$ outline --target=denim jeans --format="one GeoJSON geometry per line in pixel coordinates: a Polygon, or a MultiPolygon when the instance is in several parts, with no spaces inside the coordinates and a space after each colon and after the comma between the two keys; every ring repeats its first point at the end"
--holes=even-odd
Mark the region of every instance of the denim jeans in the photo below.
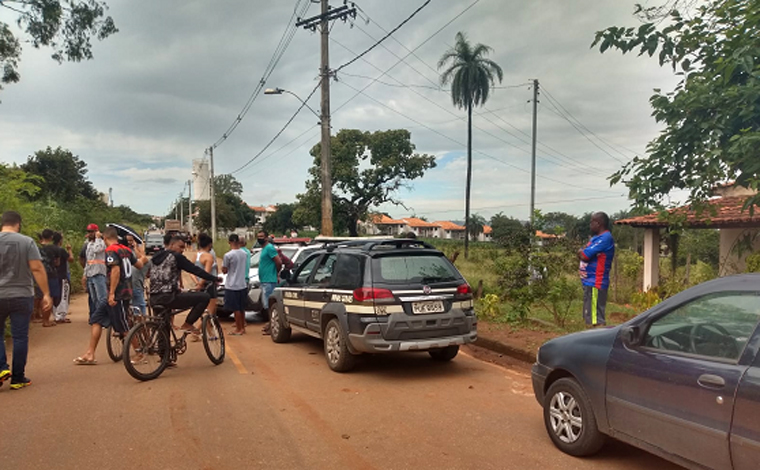
{"type": "Polygon", "coordinates": [[[275,289],[278,285],[275,283],[261,283],[262,294],[261,294],[263,310],[268,313],[269,303],[269,297],[273,294],[275,289]]]}
{"type": "Polygon", "coordinates": [[[99,274],[87,278],[87,284],[89,307],[89,315],[92,316],[99,304],[107,302],[107,288],[105,275],[99,274]]]}
{"type": "MultiPolygon", "coordinates": [[[[22,381],[24,377],[28,351],[29,326],[34,304],[34,297],[21,297],[17,298],[0,299],[0,338],[4,338],[6,319],[10,317],[11,331],[13,342],[13,350],[12,381],[22,381]]],[[[4,345],[0,349],[0,370],[5,370],[9,369],[4,345]]]]}
{"type": "Polygon", "coordinates": [[[146,315],[146,306],[144,290],[137,288],[133,288],[133,294],[131,303],[131,307],[137,307],[139,310],[141,315],[146,315]]]}

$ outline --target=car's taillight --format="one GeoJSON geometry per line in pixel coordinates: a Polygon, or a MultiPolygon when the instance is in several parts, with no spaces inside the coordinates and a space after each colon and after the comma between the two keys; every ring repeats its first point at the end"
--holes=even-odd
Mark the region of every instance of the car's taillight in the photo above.
{"type": "Polygon", "coordinates": [[[471,294],[472,290],[469,284],[465,283],[457,287],[457,295],[464,295],[471,294]]]}
{"type": "Polygon", "coordinates": [[[392,299],[393,295],[391,291],[386,289],[368,288],[358,288],[353,291],[353,295],[356,301],[361,302],[369,300],[378,299],[392,299]]]}

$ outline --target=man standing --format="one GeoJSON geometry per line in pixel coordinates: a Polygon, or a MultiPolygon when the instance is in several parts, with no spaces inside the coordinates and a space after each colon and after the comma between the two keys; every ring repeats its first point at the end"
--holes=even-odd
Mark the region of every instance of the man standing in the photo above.
{"type": "MultiPolygon", "coordinates": [[[[259,279],[261,284],[262,294],[262,312],[269,318],[268,307],[269,309],[269,298],[273,293],[278,281],[278,275],[282,267],[282,261],[273,245],[269,240],[267,231],[262,231],[257,234],[257,240],[262,249],[259,262],[259,279]]],[[[262,333],[266,335],[270,334],[270,325],[268,322],[263,328],[262,333]]]]}
{"type": "Polygon", "coordinates": [[[98,304],[94,312],[90,317],[91,335],[88,348],[85,354],[74,359],[74,363],[78,365],[93,365],[97,363],[95,353],[103,329],[112,326],[116,333],[125,334],[128,328],[127,319],[127,314],[132,296],[131,274],[133,266],[139,269],[148,261],[144,253],[138,245],[137,250],[138,257],[127,247],[119,243],[117,230],[113,227],[109,227],[105,230],[104,238],[108,246],[105,251],[105,265],[107,269],[107,301],[98,304]]]}
{"type": "MultiPolygon", "coordinates": [[[[199,250],[196,256],[196,260],[195,265],[202,269],[213,276],[218,278],[218,264],[216,255],[213,249],[213,241],[211,237],[204,233],[202,233],[198,236],[197,240],[199,250]]],[[[208,304],[207,309],[210,315],[215,315],[217,306],[217,302],[216,283],[209,282],[200,277],[196,277],[197,287],[197,291],[206,292],[210,295],[211,299],[208,304]]]]}
{"type": "Polygon", "coordinates": [[[61,233],[57,232],[53,235],[53,244],[58,247],[60,256],[60,261],[57,268],[58,274],[58,279],[61,286],[61,293],[60,300],[54,310],[55,323],[69,323],[72,321],[67,318],[70,298],[70,276],[69,263],[74,261],[71,244],[67,244],[65,251],[62,247],[62,241],[63,237],[61,233]]]}
{"type": "Polygon", "coordinates": [[[2,213],[0,237],[0,338],[4,338],[6,321],[10,317],[11,331],[13,342],[13,366],[11,371],[7,362],[5,348],[0,346],[0,385],[9,378],[11,379],[11,389],[15,390],[31,385],[31,380],[24,375],[27,358],[29,325],[34,302],[34,280],[42,292],[41,308],[48,313],[52,308],[52,301],[49,290],[47,278],[38,248],[32,239],[20,234],[21,222],[21,215],[13,210],[2,213]]]}
{"type": "Polygon", "coordinates": [[[82,280],[83,287],[85,287],[88,293],[89,307],[89,315],[92,316],[100,303],[105,303],[107,299],[105,253],[106,246],[96,224],[89,224],[87,227],[87,241],[83,246],[80,256],[80,263],[84,269],[82,280]]]}
{"type": "MultiPolygon", "coordinates": [[[[139,309],[141,315],[145,315],[147,306],[146,307],[144,284],[146,276],[150,268],[150,261],[144,263],[142,267],[132,271],[132,293],[131,306],[139,309]]],[[[132,235],[127,235],[126,238],[128,246],[133,252],[137,253],[138,245],[136,241],[132,235]]],[[[144,251],[144,244],[143,246],[143,253],[144,251]]]]}
{"type": "Polygon", "coordinates": [[[245,238],[241,238],[239,244],[241,250],[246,254],[245,273],[245,278],[246,286],[247,288],[250,281],[250,274],[249,276],[250,271],[252,255],[251,251],[247,247],[247,242],[245,238]]]}
{"type": "Polygon", "coordinates": [[[590,229],[593,236],[585,248],[579,251],[580,266],[579,270],[584,292],[583,316],[587,326],[593,327],[606,325],[605,311],[609,284],[609,275],[615,252],[615,244],[610,231],[610,221],[608,215],[602,211],[592,214],[590,229]]]}
{"type": "Polygon", "coordinates": [[[235,329],[228,334],[235,336],[245,334],[245,315],[244,313],[247,296],[248,287],[245,278],[246,254],[240,247],[240,240],[238,235],[234,233],[228,236],[228,240],[230,247],[230,251],[224,255],[223,260],[222,272],[227,275],[225,282],[224,305],[226,309],[234,312],[235,324],[235,329]]]}
{"type": "MultiPolygon", "coordinates": [[[[61,249],[53,243],[54,230],[49,229],[44,229],[40,236],[40,252],[48,281],[49,290],[53,303],[54,308],[60,303],[62,294],[61,290],[62,286],[58,272],[63,254],[61,249]]],[[[42,319],[43,317],[43,327],[55,326],[55,323],[50,320],[52,309],[43,310],[42,319]]]]}

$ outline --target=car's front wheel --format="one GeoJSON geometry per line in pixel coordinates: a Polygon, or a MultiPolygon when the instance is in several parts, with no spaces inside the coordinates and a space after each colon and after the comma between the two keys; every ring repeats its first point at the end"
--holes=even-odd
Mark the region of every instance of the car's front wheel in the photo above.
{"type": "Polygon", "coordinates": [[[573,378],[562,378],[552,384],[545,396],[544,403],[544,420],[547,431],[554,444],[565,453],[575,456],[587,456],[598,452],[604,444],[605,437],[598,429],[594,414],[589,399],[578,383],[573,378]]]}

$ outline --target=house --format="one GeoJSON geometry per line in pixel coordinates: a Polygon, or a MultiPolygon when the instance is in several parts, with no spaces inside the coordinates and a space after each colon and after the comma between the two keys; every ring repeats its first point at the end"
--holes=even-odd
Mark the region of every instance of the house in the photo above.
{"type": "Polygon", "coordinates": [[[491,242],[492,240],[492,227],[487,225],[483,225],[483,230],[478,236],[478,241],[485,242],[491,242]]]}
{"type": "Polygon", "coordinates": [[[465,227],[449,221],[437,221],[433,223],[439,226],[433,238],[464,240],[465,227]]]}
{"type": "Polygon", "coordinates": [[[369,221],[361,223],[364,232],[368,235],[388,235],[395,236],[400,234],[405,231],[406,223],[402,220],[393,219],[384,214],[373,214],[369,221]]]}
{"type": "Polygon", "coordinates": [[[419,218],[411,217],[409,218],[400,219],[405,223],[405,227],[410,231],[414,232],[418,237],[425,238],[434,238],[439,228],[439,224],[425,221],[419,218]]]}
{"type": "MultiPolygon", "coordinates": [[[[718,229],[720,233],[720,256],[719,275],[723,276],[743,272],[746,268],[746,257],[752,252],[760,249],[760,214],[757,210],[752,214],[743,208],[745,199],[757,193],[749,189],[729,183],[714,188],[715,197],[706,202],[707,207],[700,213],[690,206],[683,206],[667,212],[682,219],[684,227],[694,229],[718,229]],[[738,249],[745,244],[749,249],[738,249]]],[[[645,291],[657,286],[659,282],[660,241],[661,230],[669,228],[669,221],[660,212],[621,220],[615,222],[615,224],[644,228],[644,266],[643,287],[645,291]]]]}
{"type": "Polygon", "coordinates": [[[269,215],[277,211],[277,207],[270,205],[265,207],[263,206],[249,206],[255,213],[257,221],[257,226],[262,226],[266,221],[269,215]]]}

